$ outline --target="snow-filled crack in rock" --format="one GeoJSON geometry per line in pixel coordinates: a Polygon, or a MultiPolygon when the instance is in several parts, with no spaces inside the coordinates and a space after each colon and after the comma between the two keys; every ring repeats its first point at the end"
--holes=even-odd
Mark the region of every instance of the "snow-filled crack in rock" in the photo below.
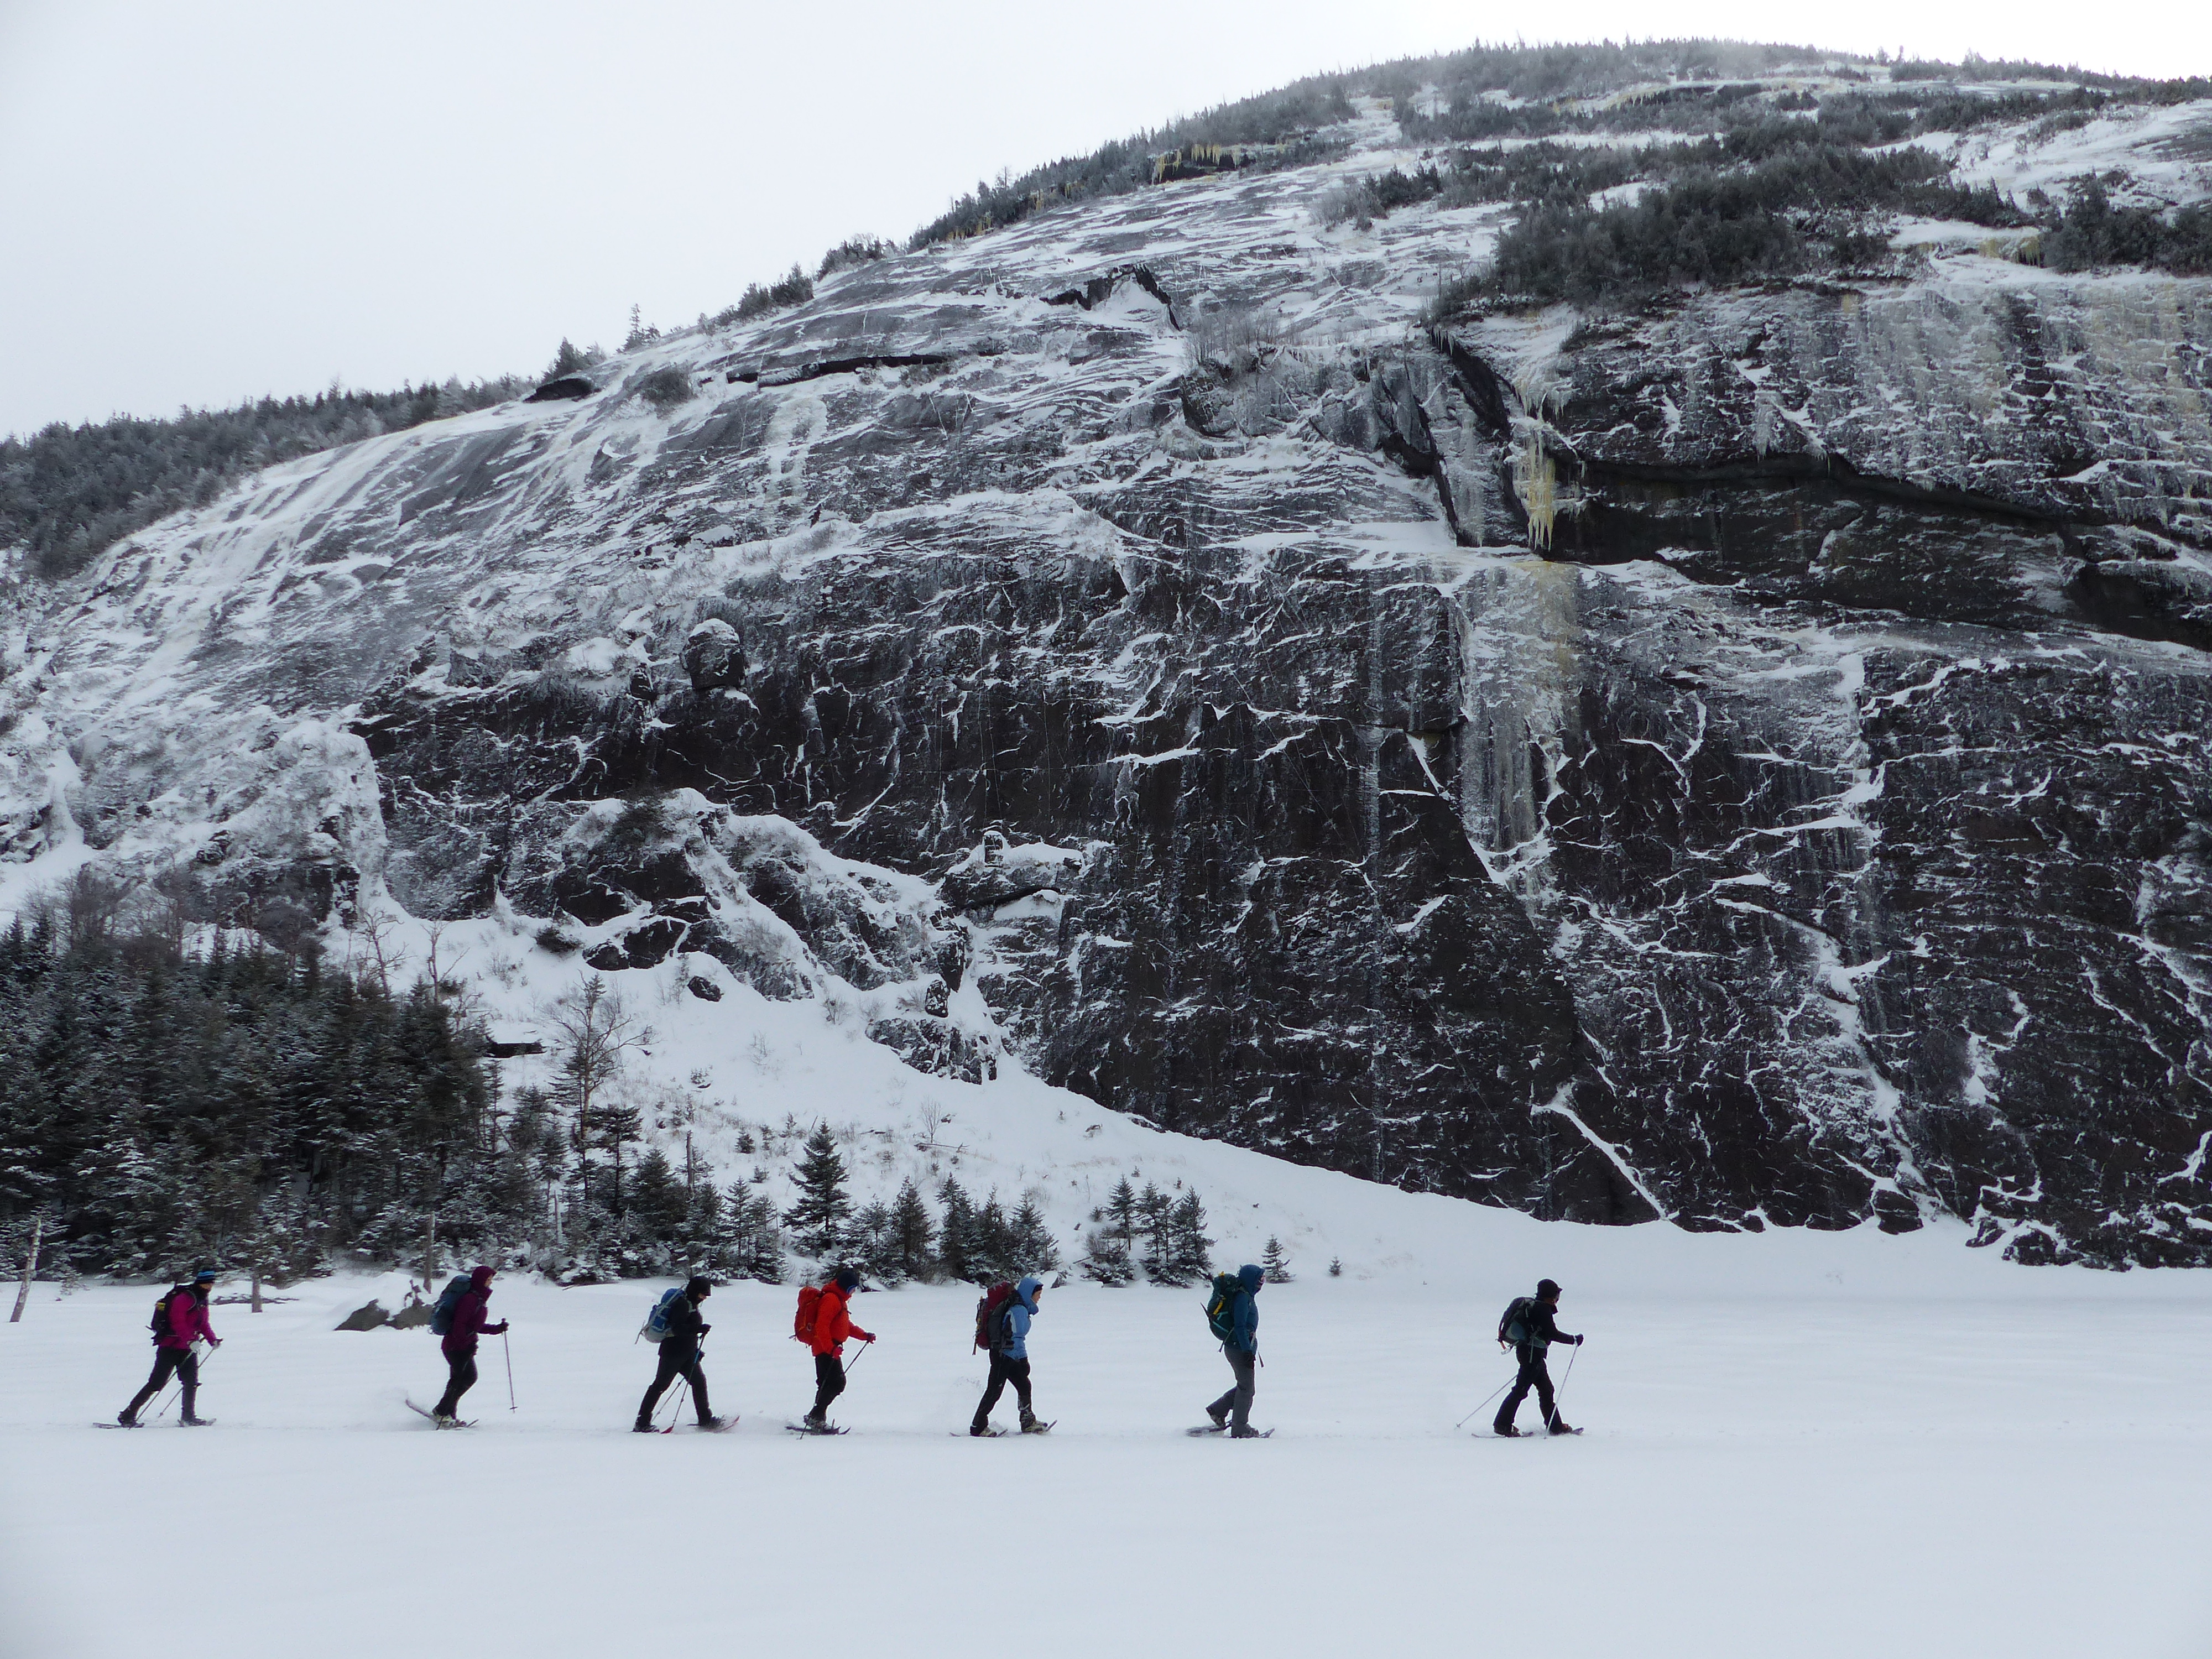
{"type": "Polygon", "coordinates": [[[573,398],[502,406],[280,466],[118,548],[29,623],[0,690],[0,830],[16,890],[91,857],[142,878],[181,868],[212,913],[281,932],[383,892],[423,917],[525,912],[580,961],[617,975],[688,956],[738,997],[856,997],[867,1033],[919,1067],[978,1080],[1012,1060],[1145,1120],[1395,1182],[1577,1219],[1906,1228],[1948,1211],[2028,1259],[2212,1261],[2206,1020],[2212,988],[2212,519],[2210,282],[2057,275],[1966,255],[1911,282],[1701,294],[1620,322],[1552,313],[1428,328],[1428,299],[1495,231],[1502,209],[1410,207],[1376,230],[1318,227],[1313,207],[1346,173],[1418,160],[1370,110],[1344,162],[1176,185],[1040,214],[1006,231],[841,271],[793,312],[642,348],[573,398]],[[671,367],[696,393],[665,409],[633,389],[671,367]]]}

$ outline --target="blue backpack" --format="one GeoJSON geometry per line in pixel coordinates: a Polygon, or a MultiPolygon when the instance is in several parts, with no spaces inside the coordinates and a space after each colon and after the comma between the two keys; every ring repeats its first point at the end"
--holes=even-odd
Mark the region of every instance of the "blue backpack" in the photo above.
{"type": "Polygon", "coordinates": [[[459,1299],[470,1289],[471,1277],[467,1273],[454,1277],[440,1294],[433,1309],[429,1326],[431,1334],[441,1337],[450,1334],[459,1299]]]}
{"type": "Polygon", "coordinates": [[[665,1340],[671,1335],[669,1321],[672,1306],[684,1296],[681,1289],[672,1289],[661,1294],[653,1304],[638,1335],[657,1343],[665,1340]]]}

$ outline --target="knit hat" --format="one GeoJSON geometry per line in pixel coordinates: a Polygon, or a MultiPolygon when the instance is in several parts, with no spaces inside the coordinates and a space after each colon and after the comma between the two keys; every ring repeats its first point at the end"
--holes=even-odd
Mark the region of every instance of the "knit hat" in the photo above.
{"type": "Polygon", "coordinates": [[[684,1285],[684,1293],[687,1298],[694,1302],[710,1294],[712,1287],[710,1281],[701,1276],[692,1276],[684,1285]]]}
{"type": "Polygon", "coordinates": [[[214,1270],[203,1268],[195,1274],[194,1282],[198,1284],[211,1284],[216,1280],[218,1275],[214,1270]]]}
{"type": "Polygon", "coordinates": [[[1562,1293],[1561,1285],[1547,1278],[1540,1280],[1536,1290],[1537,1299],[1543,1301],[1557,1300],[1562,1293]]]}
{"type": "Polygon", "coordinates": [[[855,1290],[860,1283],[860,1274],[853,1268],[849,1267],[839,1269],[834,1281],[837,1288],[848,1293],[855,1290]]]}

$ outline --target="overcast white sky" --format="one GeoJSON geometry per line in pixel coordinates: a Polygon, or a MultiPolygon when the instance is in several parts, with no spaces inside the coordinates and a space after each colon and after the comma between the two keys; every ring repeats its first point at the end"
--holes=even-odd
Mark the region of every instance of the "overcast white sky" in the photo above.
{"type": "Polygon", "coordinates": [[[2157,76],[2212,73],[2212,4],[1877,1],[1820,9],[1732,0],[1591,0],[1549,10],[1421,0],[795,0],[695,4],[289,0],[288,3],[0,0],[0,433],[256,395],[537,369],[562,337],[617,344],[633,301],[658,324],[685,322],[857,230],[902,238],[974,183],[1313,72],[1489,40],[1717,35],[1954,58],[1970,50],[2157,76]]]}

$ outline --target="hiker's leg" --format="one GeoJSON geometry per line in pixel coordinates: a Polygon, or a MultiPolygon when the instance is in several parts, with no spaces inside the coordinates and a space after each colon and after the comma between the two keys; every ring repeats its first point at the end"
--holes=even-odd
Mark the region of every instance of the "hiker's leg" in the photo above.
{"type": "Polygon", "coordinates": [[[1501,1404],[1493,1421],[1494,1431],[1502,1433],[1512,1426],[1518,1409],[1536,1379],[1536,1370],[1532,1362],[1533,1351],[1523,1346],[1519,1352],[1519,1367],[1514,1384],[1501,1404]]]}
{"type": "Polygon", "coordinates": [[[188,1421],[197,1418],[196,1399],[198,1384],[197,1354],[188,1349],[179,1354],[175,1363],[175,1370],[182,1383],[182,1419],[188,1421]]]}
{"type": "Polygon", "coordinates": [[[643,1423],[650,1421],[662,1396],[673,1380],[681,1373],[680,1355],[671,1352],[670,1345],[664,1343],[660,1347],[655,1376],[643,1396],[638,1413],[638,1421],[643,1423]]]}
{"type": "Polygon", "coordinates": [[[817,1390],[812,1413],[818,1419],[843,1391],[845,1385],[844,1368],[839,1357],[834,1354],[822,1354],[816,1357],[817,1390]]]}
{"type": "Polygon", "coordinates": [[[683,1374],[690,1384],[698,1421],[703,1425],[713,1416],[709,1407],[708,1386],[702,1366],[695,1356],[690,1365],[684,1369],[683,1374]]]}
{"type": "Polygon", "coordinates": [[[1033,1419],[1030,1364],[1027,1358],[1006,1361],[1006,1374],[1012,1382],[1017,1397],[1020,1418],[1024,1424],[1033,1419]]]}
{"type": "Polygon", "coordinates": [[[994,1352],[991,1355],[988,1384],[975,1413],[971,1426],[978,1429],[988,1426],[990,1415],[1001,1397],[1008,1378],[1008,1363],[1002,1355],[994,1352]]]}
{"type": "Polygon", "coordinates": [[[1541,1420],[1547,1430],[1556,1430],[1558,1419],[1555,1408],[1553,1386],[1548,1372],[1547,1359],[1545,1353],[1539,1352],[1533,1361],[1534,1383],[1537,1396],[1541,1420]]]}
{"type": "Polygon", "coordinates": [[[1255,1394],[1255,1357],[1231,1350],[1229,1358],[1237,1378],[1237,1386],[1233,1392],[1231,1425],[1232,1432],[1249,1428],[1249,1414],[1255,1394]]]}
{"type": "Polygon", "coordinates": [[[126,1418],[135,1419],[140,1409],[164,1387],[175,1369],[177,1350],[161,1348],[156,1350],[155,1360],[149,1380],[134,1396],[123,1415],[126,1418]]]}

